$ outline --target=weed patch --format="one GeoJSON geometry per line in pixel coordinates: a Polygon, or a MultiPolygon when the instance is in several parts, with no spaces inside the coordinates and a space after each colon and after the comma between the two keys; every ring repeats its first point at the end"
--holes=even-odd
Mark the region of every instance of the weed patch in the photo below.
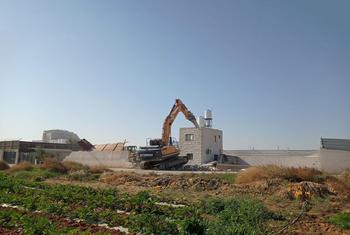
{"type": "Polygon", "coordinates": [[[26,161],[24,161],[20,162],[20,163],[13,166],[9,169],[8,168],[8,172],[26,171],[32,170],[33,169],[33,165],[26,161]]]}
{"type": "Polygon", "coordinates": [[[350,229],[350,213],[341,212],[343,213],[339,213],[331,217],[330,217],[329,221],[334,224],[341,228],[346,229],[350,229]]]}
{"type": "Polygon", "coordinates": [[[41,168],[44,169],[54,172],[61,173],[67,173],[67,168],[62,164],[63,163],[52,158],[46,158],[43,163],[43,164],[40,165],[41,168]]]}
{"type": "Polygon", "coordinates": [[[267,166],[263,166],[251,167],[242,172],[239,173],[236,178],[236,183],[242,184],[247,183],[255,182],[256,181],[270,179],[275,178],[279,178],[287,180],[291,182],[311,181],[312,182],[323,182],[326,177],[322,172],[317,170],[317,169],[305,167],[284,167],[273,165],[269,165],[267,166]]]}

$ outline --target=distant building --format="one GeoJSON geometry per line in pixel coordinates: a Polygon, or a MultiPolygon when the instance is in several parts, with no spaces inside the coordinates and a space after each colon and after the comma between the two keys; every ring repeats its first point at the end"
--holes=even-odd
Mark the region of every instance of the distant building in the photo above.
{"type": "Polygon", "coordinates": [[[207,163],[213,161],[217,161],[222,153],[223,149],[223,132],[217,129],[202,127],[198,128],[180,128],[180,139],[179,143],[180,153],[181,156],[188,156],[189,160],[188,165],[198,165],[207,163]]]}
{"type": "Polygon", "coordinates": [[[55,130],[47,130],[43,132],[43,134],[42,141],[48,143],[59,143],[63,144],[74,143],[78,142],[80,139],[78,135],[73,132],[72,132],[65,130],[53,129],[55,130]]]}
{"type": "Polygon", "coordinates": [[[17,164],[22,161],[27,161],[34,164],[40,153],[50,154],[53,155],[59,159],[62,159],[69,155],[73,151],[78,151],[82,150],[80,146],[76,143],[68,144],[53,143],[35,142],[20,141],[0,141],[0,159],[10,164],[17,164]]]}

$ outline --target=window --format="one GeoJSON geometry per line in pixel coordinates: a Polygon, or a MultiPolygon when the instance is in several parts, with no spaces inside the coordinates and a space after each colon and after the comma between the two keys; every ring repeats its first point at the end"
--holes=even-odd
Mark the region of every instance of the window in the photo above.
{"type": "Polygon", "coordinates": [[[188,160],[193,160],[193,153],[187,153],[186,156],[188,160]]]}
{"type": "Polygon", "coordinates": [[[215,144],[217,141],[217,136],[215,134],[214,138],[215,144]]]}
{"type": "Polygon", "coordinates": [[[194,134],[185,134],[185,141],[193,141],[194,139],[194,134]]]}
{"type": "Polygon", "coordinates": [[[220,137],[222,136],[218,135],[219,140],[222,138],[220,137]]]}
{"type": "Polygon", "coordinates": [[[15,164],[16,162],[16,152],[13,152],[5,151],[3,155],[3,159],[6,163],[11,164],[15,164]]]}
{"type": "Polygon", "coordinates": [[[207,150],[206,148],[206,154],[208,155],[212,153],[212,150],[208,148],[207,150]]]}

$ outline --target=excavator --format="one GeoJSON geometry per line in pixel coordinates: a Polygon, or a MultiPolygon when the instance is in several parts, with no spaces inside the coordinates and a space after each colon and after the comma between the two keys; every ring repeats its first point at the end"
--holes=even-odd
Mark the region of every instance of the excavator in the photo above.
{"type": "Polygon", "coordinates": [[[158,139],[153,139],[149,140],[149,146],[139,148],[133,158],[132,162],[139,166],[142,169],[159,169],[163,170],[170,169],[175,169],[187,163],[189,159],[185,156],[179,156],[180,152],[177,146],[175,146],[171,137],[171,127],[177,116],[181,112],[183,113],[186,119],[193,123],[196,128],[199,128],[199,126],[194,115],[189,111],[185,105],[180,99],[176,99],[175,103],[172,108],[169,114],[165,119],[163,125],[162,134],[162,138],[158,139]]]}

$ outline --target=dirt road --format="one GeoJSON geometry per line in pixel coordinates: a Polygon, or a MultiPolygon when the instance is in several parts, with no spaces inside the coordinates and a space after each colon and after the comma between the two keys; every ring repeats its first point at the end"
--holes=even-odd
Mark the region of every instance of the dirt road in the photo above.
{"type": "Polygon", "coordinates": [[[148,170],[129,168],[108,168],[116,172],[133,172],[139,174],[150,174],[167,175],[172,174],[172,175],[191,174],[208,174],[215,173],[219,174],[230,173],[236,173],[238,172],[228,171],[176,171],[168,170],[170,171],[158,170],[148,170]]]}

